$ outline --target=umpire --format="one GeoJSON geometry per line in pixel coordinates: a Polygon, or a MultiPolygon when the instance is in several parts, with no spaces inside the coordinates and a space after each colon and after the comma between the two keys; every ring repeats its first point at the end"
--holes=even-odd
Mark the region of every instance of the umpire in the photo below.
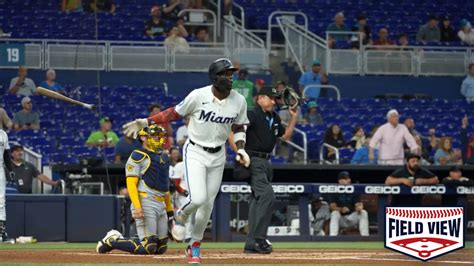
{"type": "Polygon", "coordinates": [[[266,239],[267,233],[267,229],[271,220],[273,209],[273,205],[275,198],[271,182],[273,177],[272,168],[270,163],[271,153],[279,137],[285,140],[290,139],[297,120],[297,114],[295,110],[289,109],[291,118],[289,124],[286,128],[281,124],[281,120],[277,113],[273,111],[274,107],[276,103],[276,99],[280,97],[275,88],[265,87],[259,91],[257,96],[256,105],[253,110],[249,110],[247,114],[249,122],[246,132],[246,145],[245,149],[249,155],[251,159],[250,169],[251,175],[249,182],[252,189],[249,211],[249,219],[248,234],[244,250],[245,253],[257,253],[268,254],[272,252],[272,247],[270,242],[266,239]]]}

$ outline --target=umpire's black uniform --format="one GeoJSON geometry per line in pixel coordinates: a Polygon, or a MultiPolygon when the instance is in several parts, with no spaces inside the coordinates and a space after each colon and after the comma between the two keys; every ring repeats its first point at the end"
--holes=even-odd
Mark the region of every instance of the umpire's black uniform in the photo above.
{"type": "MultiPolygon", "coordinates": [[[[249,230],[247,239],[244,250],[247,253],[272,253],[272,246],[266,239],[267,233],[267,229],[270,223],[273,210],[273,205],[275,198],[271,183],[273,177],[272,168],[269,160],[277,140],[280,137],[285,133],[285,128],[281,123],[280,117],[274,112],[269,113],[264,111],[257,103],[253,110],[249,110],[247,114],[249,122],[246,132],[246,143],[245,150],[249,154],[251,163],[250,168],[251,174],[250,183],[252,190],[249,211],[249,230]]],[[[258,95],[266,95],[270,97],[279,97],[275,89],[264,87],[259,91],[258,95]]]]}

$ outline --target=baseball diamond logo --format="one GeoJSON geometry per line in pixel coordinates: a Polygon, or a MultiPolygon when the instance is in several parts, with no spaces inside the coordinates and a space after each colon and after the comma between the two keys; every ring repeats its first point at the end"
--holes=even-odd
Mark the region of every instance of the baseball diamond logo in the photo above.
{"type": "Polygon", "coordinates": [[[422,261],[426,261],[464,247],[464,207],[386,207],[385,212],[385,247],[392,250],[411,256],[422,261]]]}

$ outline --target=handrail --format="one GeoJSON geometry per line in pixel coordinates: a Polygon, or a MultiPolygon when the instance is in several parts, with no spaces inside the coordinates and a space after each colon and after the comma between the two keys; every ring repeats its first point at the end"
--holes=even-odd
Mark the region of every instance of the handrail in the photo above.
{"type": "Polygon", "coordinates": [[[265,48],[265,44],[263,40],[255,34],[252,32],[246,29],[242,25],[238,25],[235,20],[236,19],[232,16],[225,16],[224,18],[225,22],[224,23],[232,28],[236,31],[242,34],[247,40],[251,42],[255,45],[261,48],[265,48]]]}
{"type": "MultiPolygon", "coordinates": [[[[191,12],[200,13],[206,14],[204,13],[210,14],[213,18],[213,23],[206,23],[208,22],[202,23],[192,23],[192,25],[212,25],[213,27],[213,41],[215,42],[217,37],[217,33],[218,27],[216,14],[212,11],[207,9],[182,9],[178,14],[177,16],[180,17],[184,14],[187,13],[193,13],[191,12]]],[[[189,22],[188,25],[191,25],[189,22]]]]}
{"type": "Polygon", "coordinates": [[[320,160],[319,164],[324,164],[324,162],[328,164],[339,164],[339,149],[329,144],[325,143],[323,143],[320,148],[319,158],[320,160]],[[323,152],[325,147],[329,148],[327,149],[331,149],[335,150],[335,156],[336,158],[334,162],[336,163],[332,163],[328,161],[324,160],[323,152]]]}
{"type": "Polygon", "coordinates": [[[310,88],[326,88],[333,89],[336,93],[336,97],[337,101],[340,101],[341,96],[340,91],[336,86],[332,85],[318,85],[312,84],[314,85],[307,85],[304,89],[302,95],[304,97],[305,97],[307,89],[310,88]]]}
{"type": "Polygon", "coordinates": [[[165,96],[168,96],[168,84],[165,82],[161,83],[163,84],[165,93],[165,96]]]}
{"type": "Polygon", "coordinates": [[[268,27],[266,36],[267,52],[268,57],[270,55],[271,47],[271,42],[272,28],[276,26],[271,23],[274,16],[279,15],[299,15],[303,17],[304,19],[304,26],[306,30],[308,27],[308,19],[305,13],[296,11],[274,11],[269,15],[268,20],[268,27]]]}
{"type": "MultiPolygon", "coordinates": [[[[299,145],[289,140],[284,140],[280,138],[281,140],[299,150],[303,152],[303,158],[304,164],[306,164],[308,163],[307,154],[307,133],[302,130],[295,127],[293,131],[302,135],[303,141],[303,146],[299,146],[299,145]]],[[[288,124],[284,122],[282,122],[283,125],[288,126],[288,124]]]]}
{"type": "MultiPolygon", "coordinates": [[[[288,45],[289,49],[290,49],[294,56],[294,58],[300,71],[301,72],[303,73],[304,71],[302,65],[302,63],[298,57],[297,55],[296,57],[296,51],[295,51],[293,46],[292,45],[288,45]]],[[[283,23],[282,23],[280,18],[276,18],[277,20],[277,22],[285,39],[288,40],[289,38],[288,34],[287,33],[284,29],[283,23]]]]}
{"type": "Polygon", "coordinates": [[[288,21],[288,24],[285,24],[285,26],[291,27],[302,32],[306,35],[308,39],[311,39],[316,42],[320,42],[325,45],[326,45],[327,41],[319,36],[312,32],[308,29],[304,27],[299,24],[292,22],[285,17],[280,17],[280,19],[283,19],[288,21]]]}
{"type": "MultiPolygon", "coordinates": [[[[241,17],[240,19],[242,28],[245,28],[245,12],[243,7],[235,2],[236,1],[232,1],[232,6],[234,6],[240,10],[241,17]]],[[[230,12],[230,16],[231,15],[233,16],[232,12],[230,12]]]]}

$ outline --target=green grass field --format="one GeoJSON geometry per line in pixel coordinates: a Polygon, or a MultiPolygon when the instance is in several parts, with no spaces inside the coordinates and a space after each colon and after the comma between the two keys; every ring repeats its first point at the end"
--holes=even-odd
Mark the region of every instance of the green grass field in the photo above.
{"type": "MultiPolygon", "coordinates": [[[[383,242],[277,242],[272,243],[275,249],[376,249],[383,249],[384,245],[383,242]]],[[[42,249],[49,250],[80,249],[90,249],[95,250],[96,243],[75,243],[54,242],[50,243],[20,244],[6,244],[0,245],[0,250],[42,249]]],[[[244,243],[238,242],[225,243],[217,242],[207,242],[203,247],[207,249],[241,249],[244,245],[244,243]]],[[[169,244],[169,249],[180,249],[184,247],[184,244],[174,242],[169,244]]],[[[474,249],[474,242],[466,242],[465,247],[467,249],[474,249]]]]}

